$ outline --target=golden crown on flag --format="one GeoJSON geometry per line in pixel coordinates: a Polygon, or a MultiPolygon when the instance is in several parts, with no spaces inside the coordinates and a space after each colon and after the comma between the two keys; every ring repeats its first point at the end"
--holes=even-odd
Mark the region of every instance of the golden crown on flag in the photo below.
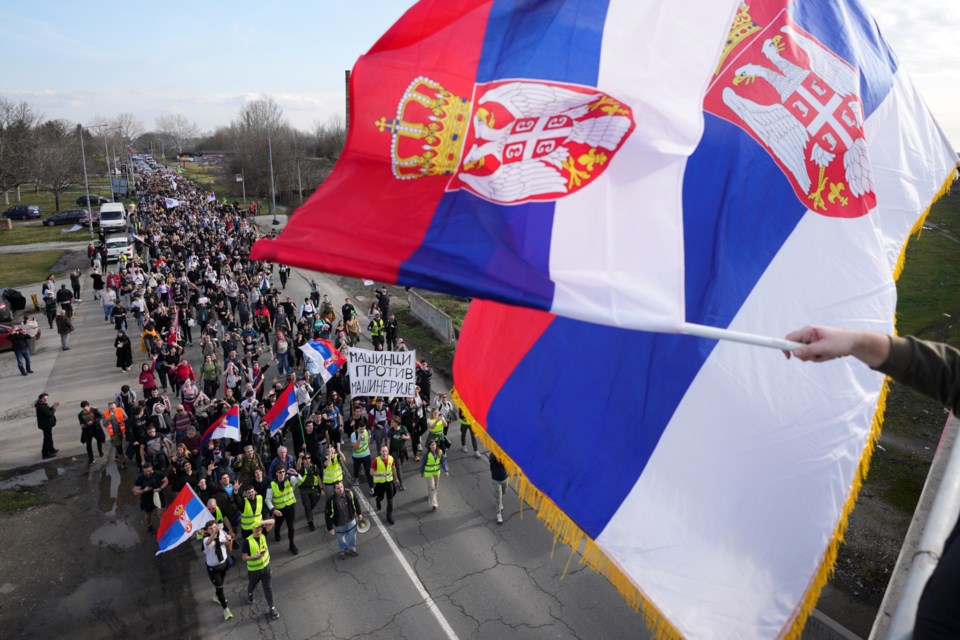
{"type": "Polygon", "coordinates": [[[450,175],[458,169],[460,151],[468,124],[471,107],[470,101],[452,94],[436,81],[420,76],[413,80],[404,93],[398,105],[396,117],[390,120],[382,117],[373,124],[382,132],[391,131],[392,169],[396,179],[407,180],[429,176],[450,175]]]}
{"type": "Polygon", "coordinates": [[[742,2],[731,26],[728,37],[721,55],[716,70],[718,74],[726,59],[733,50],[745,39],[756,32],[762,29],[751,17],[749,13],[749,5],[742,2]]]}

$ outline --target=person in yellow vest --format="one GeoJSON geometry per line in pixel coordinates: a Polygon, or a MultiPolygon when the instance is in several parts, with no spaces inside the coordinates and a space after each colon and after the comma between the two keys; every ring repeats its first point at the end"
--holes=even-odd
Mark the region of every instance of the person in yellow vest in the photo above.
{"type": "Polygon", "coordinates": [[[438,407],[434,407],[431,411],[430,417],[427,421],[428,430],[427,433],[426,447],[432,441],[436,441],[440,450],[445,453],[446,447],[446,443],[445,432],[448,427],[446,419],[441,415],[438,407]]]}
{"type": "Polygon", "coordinates": [[[313,513],[320,500],[321,468],[313,461],[311,453],[301,452],[298,457],[297,464],[297,471],[300,475],[301,479],[299,486],[306,519],[310,531],[314,531],[316,527],[313,518],[313,513]]]}
{"type": "Polygon", "coordinates": [[[359,474],[362,469],[366,475],[369,488],[369,495],[374,496],[374,490],[371,471],[370,435],[367,429],[366,420],[363,418],[358,418],[354,420],[355,426],[355,430],[351,435],[351,439],[353,463],[353,480],[352,484],[355,488],[359,486],[359,474]]]}
{"type": "Polygon", "coordinates": [[[258,494],[255,488],[252,484],[244,485],[242,496],[236,499],[237,509],[239,512],[239,521],[242,538],[245,538],[252,534],[253,529],[263,519],[264,497],[258,494]]]}
{"type": "Polygon", "coordinates": [[[107,409],[103,414],[102,424],[107,434],[113,445],[116,464],[122,469],[126,469],[126,462],[123,456],[123,442],[125,431],[126,416],[122,409],[118,407],[115,402],[110,402],[107,409]]]}
{"type": "Polygon", "coordinates": [[[370,334],[374,349],[376,351],[378,345],[382,348],[385,342],[385,331],[384,322],[381,317],[380,312],[374,312],[373,316],[369,323],[367,328],[370,334]]]}
{"type": "Polygon", "coordinates": [[[443,451],[439,449],[437,440],[430,440],[426,454],[423,458],[421,465],[421,476],[426,479],[429,501],[431,505],[431,510],[435,510],[439,507],[437,496],[441,469],[445,476],[449,476],[449,472],[447,464],[446,456],[443,451]]]}
{"type": "Polygon", "coordinates": [[[328,498],[334,494],[334,485],[338,482],[342,482],[343,478],[343,465],[345,462],[345,457],[343,453],[334,446],[328,446],[323,471],[323,482],[324,494],[328,498]]]}
{"type": "Polygon", "coordinates": [[[294,491],[301,479],[295,468],[287,469],[281,465],[275,469],[275,480],[270,483],[265,501],[270,512],[275,516],[276,524],[274,531],[274,541],[280,541],[280,526],[286,524],[290,551],[296,556],[299,552],[294,540],[295,536],[294,520],[296,499],[294,491]]]}
{"type": "Polygon", "coordinates": [[[380,456],[375,459],[372,466],[372,471],[376,500],[376,510],[380,511],[382,501],[385,496],[387,503],[386,520],[391,525],[395,524],[392,517],[393,507],[393,498],[395,493],[394,480],[396,476],[396,461],[390,453],[387,444],[380,447],[380,456]]]}
{"type": "Polygon", "coordinates": [[[248,579],[246,602],[251,605],[254,603],[254,591],[257,585],[261,584],[266,602],[269,608],[269,617],[276,621],[280,616],[274,605],[271,581],[270,557],[265,532],[269,532],[275,521],[271,519],[263,519],[254,526],[250,536],[245,538],[243,542],[242,559],[247,563],[248,579]]]}

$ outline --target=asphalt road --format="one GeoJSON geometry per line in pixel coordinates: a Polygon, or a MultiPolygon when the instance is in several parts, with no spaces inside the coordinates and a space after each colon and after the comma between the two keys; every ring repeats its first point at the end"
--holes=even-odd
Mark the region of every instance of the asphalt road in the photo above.
{"type": "MultiPolygon", "coordinates": [[[[440,509],[432,513],[414,461],[404,464],[407,490],[396,495],[393,527],[375,517],[370,531],[359,536],[360,557],[338,560],[336,542],[321,527],[310,533],[298,505],[296,531],[299,556],[287,551],[286,530],[278,544],[270,537],[274,593],[281,620],[269,622],[260,589],[252,606],[243,603],[247,575],[240,562],[227,575],[226,590],[235,619],[224,622],[197,545],[189,543],[158,557],[131,492],[134,472],[99,460],[88,470],[73,417],[83,398],[103,407],[120,385],[137,379],[114,368],[113,334],[93,302],[82,302],[78,310],[71,351],[61,352],[55,332],[45,331],[32,376],[20,377],[11,354],[0,356],[0,468],[32,467],[45,504],[0,519],[0,538],[8,542],[0,566],[0,637],[56,637],[95,638],[128,634],[144,638],[539,638],[648,638],[641,614],[632,611],[607,581],[578,563],[579,558],[559,543],[554,551],[553,537],[528,508],[522,511],[513,491],[505,499],[504,525],[497,525],[487,462],[454,448],[450,457],[450,477],[441,479],[440,509]],[[42,389],[62,405],[54,439],[61,452],[57,459],[38,466],[40,438],[31,404],[42,389]]],[[[307,279],[311,274],[338,305],[346,294],[332,277],[295,271],[286,291],[295,301],[307,295],[307,279]]],[[[195,349],[187,353],[192,363],[200,362],[195,349]]],[[[145,359],[135,348],[135,367],[145,359]]],[[[450,384],[435,378],[435,389],[450,384]]],[[[450,438],[458,445],[456,425],[450,438]]]]}

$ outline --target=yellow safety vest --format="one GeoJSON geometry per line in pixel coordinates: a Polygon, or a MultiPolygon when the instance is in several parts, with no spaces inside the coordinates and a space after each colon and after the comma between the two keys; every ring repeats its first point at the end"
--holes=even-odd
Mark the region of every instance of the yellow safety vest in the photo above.
{"type": "Polygon", "coordinates": [[[426,462],[424,469],[424,477],[436,477],[440,475],[442,455],[438,456],[434,456],[433,452],[427,451],[426,462]]]}
{"type": "Polygon", "coordinates": [[[250,554],[254,559],[247,561],[247,568],[250,572],[263,570],[268,566],[270,561],[269,552],[265,536],[261,534],[258,539],[255,535],[247,538],[250,549],[250,554]],[[261,550],[265,552],[263,558],[256,558],[261,550]]]}
{"type": "Polygon", "coordinates": [[[263,502],[263,496],[258,494],[256,497],[256,508],[254,509],[248,499],[244,498],[244,507],[240,517],[240,525],[243,530],[248,532],[260,524],[262,520],[263,502]]]}
{"type": "Polygon", "coordinates": [[[273,493],[273,505],[275,509],[281,510],[291,505],[295,504],[296,500],[292,486],[289,480],[285,479],[284,482],[285,489],[281,490],[275,481],[270,482],[273,493]]]}
{"type": "Polygon", "coordinates": [[[382,319],[380,320],[371,320],[370,327],[371,337],[378,337],[383,334],[384,328],[384,323],[382,319]]]}
{"type": "Polygon", "coordinates": [[[387,462],[384,462],[381,457],[377,457],[374,465],[373,474],[374,482],[375,484],[393,482],[393,474],[392,472],[394,460],[392,456],[388,456],[387,462]]]}
{"type": "Polygon", "coordinates": [[[330,485],[343,480],[343,470],[340,464],[339,457],[335,455],[330,463],[324,468],[323,475],[323,480],[324,484],[330,484],[330,485]]]}
{"type": "Polygon", "coordinates": [[[429,432],[437,436],[442,435],[444,423],[441,417],[436,420],[429,421],[429,432]]]}
{"type": "Polygon", "coordinates": [[[319,486],[319,478],[317,474],[318,469],[316,469],[315,465],[311,464],[310,466],[306,466],[305,469],[303,479],[300,484],[301,489],[312,490],[319,486]]]}
{"type": "Polygon", "coordinates": [[[352,456],[355,458],[362,458],[370,455],[369,446],[369,434],[365,429],[362,436],[357,435],[357,442],[361,444],[360,448],[353,451],[352,456]]]}

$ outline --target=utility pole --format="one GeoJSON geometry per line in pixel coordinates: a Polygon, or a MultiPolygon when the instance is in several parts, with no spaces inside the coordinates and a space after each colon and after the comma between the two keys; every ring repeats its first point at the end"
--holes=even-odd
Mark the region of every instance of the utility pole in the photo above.
{"type": "Polygon", "coordinates": [[[82,164],[83,168],[86,202],[86,208],[88,215],[89,230],[91,239],[93,238],[93,218],[90,203],[90,198],[87,173],[85,158],[85,152],[83,138],[83,129],[82,125],[78,124],[77,127],[80,137],[82,164]]]}
{"type": "Polygon", "coordinates": [[[268,127],[268,146],[269,164],[271,188],[271,211],[273,218],[272,225],[279,225],[276,215],[276,201],[275,192],[274,173],[272,155],[272,146],[271,131],[268,127]]]}

